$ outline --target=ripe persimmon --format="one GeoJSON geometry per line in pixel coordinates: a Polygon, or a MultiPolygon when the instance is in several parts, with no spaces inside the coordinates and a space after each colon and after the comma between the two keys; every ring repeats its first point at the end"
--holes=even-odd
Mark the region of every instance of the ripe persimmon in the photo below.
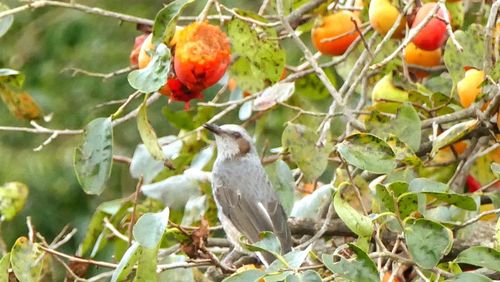
{"type": "MultiPolygon", "coordinates": [[[[439,8],[436,14],[436,17],[434,17],[428,22],[425,25],[417,34],[412,40],[415,45],[421,49],[428,50],[434,50],[441,47],[446,40],[448,36],[446,29],[446,25],[443,20],[436,18],[439,17],[444,19],[445,13],[448,13],[448,18],[450,18],[449,12],[447,10],[443,10],[439,8]]],[[[420,7],[412,24],[412,28],[414,28],[420,24],[434,9],[437,3],[427,3],[420,7]]]]}
{"type": "Polygon", "coordinates": [[[177,79],[191,91],[196,92],[203,90],[213,85],[222,78],[228,68],[230,61],[230,46],[229,41],[225,33],[220,30],[217,26],[211,25],[205,22],[195,22],[190,24],[180,31],[176,39],[174,61],[174,68],[177,79]]]}
{"type": "MultiPolygon", "coordinates": [[[[409,64],[421,66],[426,67],[431,67],[439,65],[441,61],[441,49],[439,48],[431,51],[425,50],[418,48],[415,44],[410,42],[405,49],[405,62],[409,64]]],[[[424,71],[415,71],[415,75],[420,79],[425,77],[429,74],[424,71]]]]}
{"type": "Polygon", "coordinates": [[[151,56],[147,53],[152,51],[153,46],[152,41],[152,34],[149,34],[145,39],[142,44],[139,52],[138,59],[138,65],[139,69],[143,69],[144,68],[148,65],[151,60],[151,56]]]}
{"type": "Polygon", "coordinates": [[[485,75],[484,71],[471,68],[466,71],[464,78],[460,80],[457,84],[457,91],[459,98],[460,104],[465,108],[469,107],[475,100],[482,90],[480,86],[485,79],[485,75]]]}
{"type": "Polygon", "coordinates": [[[358,31],[356,29],[355,23],[360,27],[360,19],[354,14],[352,12],[343,10],[327,16],[322,17],[317,20],[313,29],[312,30],[312,40],[314,45],[317,50],[324,54],[333,56],[342,55],[359,35],[358,31]]]}
{"type": "Polygon", "coordinates": [[[143,34],[141,35],[140,35],[135,38],[134,47],[129,57],[131,65],[138,65],[138,57],[143,43],[148,36],[148,34],[143,34]]]}

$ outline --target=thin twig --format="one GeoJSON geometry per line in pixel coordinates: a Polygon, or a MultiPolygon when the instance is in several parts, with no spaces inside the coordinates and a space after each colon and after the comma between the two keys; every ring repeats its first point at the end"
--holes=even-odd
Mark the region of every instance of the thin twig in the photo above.
{"type": "Polygon", "coordinates": [[[146,25],[153,25],[154,22],[151,20],[129,15],[110,11],[95,7],[87,6],[80,4],[78,4],[72,1],[70,3],[57,1],[52,1],[38,0],[29,3],[6,11],[0,12],[0,19],[7,16],[22,12],[26,10],[36,9],[51,6],[71,9],[78,10],[85,13],[98,15],[106,17],[116,18],[122,21],[146,25]]]}
{"type": "Polygon", "coordinates": [[[136,217],[136,211],[137,207],[138,199],[144,178],[141,176],[136,186],[133,202],[133,207],[132,211],[128,228],[128,242],[130,247],[132,244],[132,233],[133,227],[135,223],[136,217]]]}

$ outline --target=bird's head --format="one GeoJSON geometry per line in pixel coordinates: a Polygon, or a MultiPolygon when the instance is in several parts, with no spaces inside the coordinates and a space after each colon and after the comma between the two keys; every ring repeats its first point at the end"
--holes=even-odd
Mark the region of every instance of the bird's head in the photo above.
{"type": "Polygon", "coordinates": [[[214,124],[208,123],[203,125],[206,129],[212,132],[215,136],[217,146],[218,150],[218,158],[225,159],[234,159],[249,156],[257,156],[256,150],[253,144],[252,139],[245,129],[239,125],[229,124],[218,126],[214,124]]]}

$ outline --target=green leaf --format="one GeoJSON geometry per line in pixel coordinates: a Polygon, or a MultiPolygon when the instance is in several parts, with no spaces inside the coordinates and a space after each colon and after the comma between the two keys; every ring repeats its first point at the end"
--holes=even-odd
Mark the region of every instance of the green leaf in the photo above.
{"type": "Polygon", "coordinates": [[[127,212],[127,210],[131,205],[130,201],[123,202],[121,199],[105,202],[101,203],[97,208],[86,227],[86,232],[78,251],[78,255],[86,257],[87,256],[93,257],[97,251],[104,246],[107,241],[105,239],[103,245],[97,244],[99,243],[99,239],[105,231],[103,221],[105,217],[111,217],[111,223],[116,224],[113,217],[116,215],[119,215],[119,220],[121,220],[124,212],[127,212]]]}
{"type": "Polygon", "coordinates": [[[194,123],[193,118],[194,114],[192,112],[188,111],[182,111],[174,110],[167,106],[166,106],[162,108],[162,112],[164,116],[165,116],[169,123],[179,129],[194,130],[196,127],[194,123]]]}
{"type": "Polygon", "coordinates": [[[368,282],[379,281],[379,275],[375,263],[369,258],[367,254],[354,244],[348,244],[350,249],[356,254],[356,259],[349,261],[343,258],[338,262],[334,263],[333,259],[333,255],[323,254],[322,258],[323,262],[328,269],[334,273],[338,274],[342,277],[350,281],[359,282],[368,282]]]}
{"type": "Polygon", "coordinates": [[[399,109],[394,119],[387,118],[377,111],[372,112],[366,122],[367,129],[372,133],[382,138],[386,138],[392,133],[405,143],[409,145],[413,151],[417,151],[419,149],[421,140],[421,122],[417,112],[410,104],[403,104],[399,109]]]}
{"type": "Polygon", "coordinates": [[[135,89],[145,93],[151,93],[156,91],[163,87],[167,81],[168,75],[171,69],[171,55],[170,50],[165,44],[161,43],[156,47],[156,50],[152,57],[151,62],[145,68],[133,71],[129,73],[128,77],[128,81],[131,86],[135,89]]]}
{"type": "Polygon", "coordinates": [[[400,217],[402,219],[404,219],[409,216],[414,212],[418,210],[418,196],[416,193],[408,192],[410,193],[405,193],[399,196],[397,201],[399,209],[400,217]]]}
{"type": "MultiPolygon", "coordinates": [[[[240,19],[234,18],[228,24],[228,35],[230,38],[233,50],[235,54],[239,55],[239,59],[234,62],[230,69],[231,75],[236,81],[239,87],[246,91],[255,92],[263,90],[267,85],[276,83],[281,77],[285,64],[285,59],[286,53],[279,45],[279,41],[275,40],[277,36],[276,30],[272,28],[264,28],[262,32],[258,34],[255,28],[240,19]]],[[[265,22],[267,20],[255,15],[258,19],[265,22]]]]}
{"type": "Polygon", "coordinates": [[[409,184],[409,188],[407,189],[411,192],[446,192],[448,189],[448,185],[445,184],[440,182],[435,181],[431,179],[425,178],[414,178],[409,184]]]}
{"type": "Polygon", "coordinates": [[[377,201],[380,207],[380,212],[390,211],[391,212],[395,212],[395,202],[394,198],[384,185],[378,184],[377,184],[375,188],[376,191],[374,199],[375,200],[377,201]]]}
{"type": "Polygon", "coordinates": [[[10,264],[10,253],[6,253],[0,260],[0,281],[9,281],[8,276],[9,276],[8,271],[10,264]]]}
{"type": "Polygon", "coordinates": [[[284,161],[280,159],[264,167],[274,188],[276,190],[281,203],[287,215],[289,215],[292,210],[294,203],[294,185],[295,187],[294,178],[292,172],[288,166],[284,161]]]}
{"type": "Polygon", "coordinates": [[[167,228],[169,216],[169,209],[167,206],[162,212],[156,213],[146,213],[139,218],[133,229],[133,235],[135,240],[143,247],[147,249],[152,249],[157,248],[167,228]]]}
{"type": "Polygon", "coordinates": [[[283,256],[282,260],[278,259],[271,263],[266,270],[268,274],[265,278],[265,282],[278,281],[282,281],[288,276],[293,273],[290,269],[298,269],[303,263],[312,249],[312,245],[310,245],[304,250],[295,250],[288,253],[283,256]],[[285,265],[283,261],[286,261],[287,265],[285,265]]]}
{"type": "Polygon", "coordinates": [[[445,254],[447,254],[451,249],[453,241],[453,236],[451,230],[438,223],[424,219],[418,219],[416,220],[410,220],[406,222],[404,231],[405,235],[405,239],[410,253],[417,265],[425,269],[429,269],[436,266],[445,254]]]}
{"type": "MultiPolygon", "coordinates": [[[[162,272],[158,274],[158,281],[169,281],[190,282],[197,282],[194,277],[196,272],[189,268],[175,268],[173,269],[169,269],[162,272]]],[[[158,263],[164,264],[168,264],[185,262],[190,259],[183,255],[177,255],[173,254],[159,260],[158,263]]]]}
{"type": "Polygon", "coordinates": [[[456,142],[471,132],[476,129],[479,124],[479,120],[471,120],[456,124],[449,128],[445,131],[439,135],[437,137],[433,142],[433,147],[430,155],[435,155],[438,151],[440,149],[456,142]]]}
{"type": "Polygon", "coordinates": [[[39,258],[43,254],[37,250],[36,246],[31,243],[26,237],[21,237],[16,240],[11,250],[10,261],[13,271],[15,275],[19,281],[24,282],[35,282],[39,281],[43,265],[43,260],[39,258]]]}
{"type": "Polygon", "coordinates": [[[288,282],[319,282],[323,281],[320,276],[316,271],[310,270],[306,270],[308,271],[300,272],[296,273],[288,276],[287,277],[285,281],[288,282]]]}
{"type": "Polygon", "coordinates": [[[129,247],[121,259],[112,276],[111,281],[113,282],[122,281],[126,281],[128,277],[132,270],[135,263],[139,258],[142,250],[137,242],[135,242],[129,247]]]}
{"type": "Polygon", "coordinates": [[[484,27],[478,24],[472,24],[467,31],[457,30],[454,33],[457,40],[463,48],[463,52],[459,52],[452,40],[448,40],[444,52],[444,62],[455,85],[458,81],[464,77],[465,72],[464,67],[473,67],[479,69],[483,69],[484,47],[484,33],[485,35],[484,27]]]}
{"type": "Polygon", "coordinates": [[[199,183],[195,179],[183,174],[169,177],[161,181],[143,186],[141,190],[146,196],[160,200],[167,206],[174,210],[183,210],[190,197],[201,196],[199,183]]]}
{"type": "Polygon", "coordinates": [[[355,209],[349,205],[349,203],[342,198],[342,190],[340,189],[334,194],[334,202],[333,202],[335,210],[342,221],[346,224],[349,229],[361,237],[366,237],[371,236],[374,230],[373,224],[370,218],[363,215],[355,209]]]}
{"type": "Polygon", "coordinates": [[[461,252],[458,256],[455,261],[458,263],[464,263],[486,268],[495,271],[500,271],[500,252],[492,248],[487,247],[483,246],[473,246],[461,252]]]}
{"type": "MultiPolygon", "coordinates": [[[[148,151],[144,144],[138,144],[134,152],[130,166],[130,175],[134,178],[138,179],[143,177],[143,183],[147,184],[151,183],[154,179],[165,167],[164,162],[162,161],[155,160],[148,151]]],[[[179,140],[177,136],[166,136],[158,139],[158,142],[162,144],[168,144],[162,146],[162,151],[166,158],[172,160],[176,159],[179,155],[183,146],[183,142],[179,140]]]]}
{"type": "MultiPolygon", "coordinates": [[[[311,73],[296,80],[295,83],[295,93],[304,97],[310,100],[321,100],[330,97],[330,94],[328,90],[321,81],[315,73],[311,73]]],[[[333,70],[329,68],[324,69],[326,75],[335,87],[337,88],[339,83],[335,74],[333,70]]]]}
{"type": "Polygon", "coordinates": [[[158,142],[158,138],[153,128],[148,119],[147,112],[147,105],[146,103],[147,99],[147,95],[144,101],[141,106],[138,112],[137,119],[137,125],[140,135],[141,139],[145,146],[148,151],[154,159],[161,161],[165,160],[165,156],[158,142]]]}
{"type": "Polygon", "coordinates": [[[307,195],[293,204],[293,208],[290,215],[291,217],[316,218],[318,214],[325,204],[330,202],[331,197],[333,189],[331,185],[324,185],[315,190],[312,194],[307,195]]]}
{"type": "Polygon", "coordinates": [[[161,43],[163,43],[170,47],[170,42],[173,37],[175,33],[177,20],[187,4],[191,3],[195,0],[176,0],[171,2],[158,12],[155,19],[152,31],[153,35],[152,39],[152,43],[156,46],[161,43]]]}
{"type": "Polygon", "coordinates": [[[106,183],[111,173],[113,152],[113,134],[111,118],[99,118],[95,119],[88,124],[85,129],[85,135],[80,145],[75,149],[74,156],[74,167],[78,182],[82,185],[83,190],[88,194],[94,194],[99,195],[104,191],[106,183]]]}
{"type": "Polygon", "coordinates": [[[231,276],[224,279],[223,282],[242,282],[259,281],[261,277],[265,275],[265,272],[262,271],[257,269],[249,269],[251,270],[247,270],[240,272],[235,273],[231,275],[231,276]]]}
{"type": "Polygon", "coordinates": [[[328,156],[331,150],[331,146],[328,144],[322,147],[317,147],[316,144],[318,137],[315,131],[301,124],[288,123],[288,124],[283,133],[282,138],[282,145],[290,151],[293,160],[304,174],[304,180],[307,182],[312,182],[322,175],[326,168],[328,163],[328,156]]]}
{"type": "Polygon", "coordinates": [[[25,204],[29,192],[28,188],[25,184],[18,182],[9,182],[0,187],[0,221],[10,221],[17,213],[21,211],[25,204]]]}
{"type": "Polygon", "coordinates": [[[341,143],[337,145],[337,150],[344,159],[350,164],[364,170],[374,173],[384,174],[392,171],[396,167],[395,154],[387,143],[381,139],[371,134],[362,133],[358,133],[349,136],[341,143]]]}
{"type": "Polygon", "coordinates": [[[460,194],[456,194],[450,191],[450,192],[446,193],[436,192],[425,192],[424,194],[436,199],[436,200],[450,204],[466,210],[475,211],[477,210],[477,206],[475,201],[473,197],[465,195],[460,194]]]}
{"type": "Polygon", "coordinates": [[[194,196],[190,198],[187,202],[185,206],[183,215],[181,225],[190,226],[197,221],[204,215],[207,208],[207,195],[200,196],[194,196]]]}
{"type": "Polygon", "coordinates": [[[260,240],[252,244],[243,243],[248,250],[255,252],[264,251],[272,254],[278,257],[281,252],[281,244],[278,238],[272,232],[264,231],[259,233],[260,240]]]}
{"type": "Polygon", "coordinates": [[[156,271],[157,266],[158,246],[151,249],[147,248],[140,247],[141,251],[141,255],[140,255],[137,268],[135,277],[133,281],[136,282],[156,282],[158,277],[156,271]]]}
{"type": "Polygon", "coordinates": [[[395,159],[400,162],[411,166],[417,166],[421,164],[422,163],[421,159],[417,157],[412,149],[405,143],[400,140],[397,136],[391,135],[386,139],[387,144],[391,147],[391,148],[395,154],[395,159]]]}
{"type": "Polygon", "coordinates": [[[0,68],[0,84],[2,84],[13,87],[14,88],[20,88],[23,86],[25,79],[25,75],[22,73],[16,70],[4,68],[0,68]]]}
{"type": "MultiPolygon", "coordinates": [[[[11,15],[1,18],[0,19],[0,37],[2,37],[9,29],[11,27],[14,20],[14,16],[12,15],[11,15]]],[[[0,12],[1,12],[9,10],[9,8],[6,4],[0,3],[0,12]]]]}
{"type": "Polygon", "coordinates": [[[489,278],[483,275],[477,273],[473,273],[463,272],[449,279],[445,280],[445,282],[472,282],[470,281],[479,282],[489,282],[493,281],[489,278]]]}

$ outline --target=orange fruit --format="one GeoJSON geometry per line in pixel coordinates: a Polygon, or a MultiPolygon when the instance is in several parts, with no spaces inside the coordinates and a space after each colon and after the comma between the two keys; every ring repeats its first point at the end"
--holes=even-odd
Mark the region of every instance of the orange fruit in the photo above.
{"type": "Polygon", "coordinates": [[[314,45],[317,50],[326,55],[337,56],[342,55],[359,35],[359,34],[356,30],[354,22],[356,22],[359,28],[361,23],[358,17],[350,11],[345,11],[343,10],[327,16],[319,18],[316,22],[314,27],[312,30],[312,40],[314,45]]]}
{"type": "MultiPolygon", "coordinates": [[[[392,274],[391,271],[387,271],[384,275],[383,280],[382,278],[382,282],[387,282],[389,281],[392,274]]],[[[392,281],[395,282],[400,282],[400,281],[397,277],[396,275],[392,281]]]]}
{"type": "MultiPolygon", "coordinates": [[[[418,33],[412,40],[413,43],[421,49],[428,50],[434,50],[440,48],[446,40],[448,36],[446,29],[446,24],[440,19],[434,16],[418,33]]],[[[422,6],[419,9],[412,24],[412,28],[415,28],[428,14],[432,12],[437,3],[427,3],[422,6]]],[[[451,18],[447,10],[438,9],[437,13],[437,17],[444,18],[445,14],[443,13],[448,13],[448,18],[451,18]]]]}
{"type": "Polygon", "coordinates": [[[481,93],[481,89],[480,84],[484,81],[485,77],[485,73],[483,71],[471,68],[466,71],[464,78],[457,83],[457,91],[459,98],[460,104],[465,108],[469,107],[475,100],[477,96],[481,93]]]}
{"type": "Polygon", "coordinates": [[[152,34],[149,34],[143,42],[140,49],[138,57],[138,65],[139,69],[143,69],[144,68],[148,65],[151,60],[151,56],[147,53],[151,51],[152,51],[153,46],[152,41],[152,34]]]}
{"type": "MultiPolygon", "coordinates": [[[[370,3],[368,12],[370,25],[380,34],[385,35],[392,27],[395,23],[400,14],[399,10],[388,0],[372,0],[370,3]]],[[[404,36],[405,22],[404,18],[400,23],[397,29],[393,35],[393,37],[397,38],[401,38],[404,36]]]]}
{"type": "MultiPolygon", "coordinates": [[[[406,63],[426,67],[431,67],[439,65],[441,61],[441,49],[439,48],[431,51],[425,50],[418,48],[415,44],[410,42],[405,49],[405,54],[404,58],[406,63]]],[[[415,71],[415,75],[420,79],[425,77],[429,74],[424,71],[415,71]]]]}
{"type": "Polygon", "coordinates": [[[183,83],[186,87],[192,91],[200,91],[211,86],[221,79],[225,73],[230,63],[231,58],[229,41],[225,33],[220,30],[217,26],[211,25],[205,22],[195,22],[190,24],[180,31],[176,39],[174,61],[174,68],[177,79],[183,83]]]}

